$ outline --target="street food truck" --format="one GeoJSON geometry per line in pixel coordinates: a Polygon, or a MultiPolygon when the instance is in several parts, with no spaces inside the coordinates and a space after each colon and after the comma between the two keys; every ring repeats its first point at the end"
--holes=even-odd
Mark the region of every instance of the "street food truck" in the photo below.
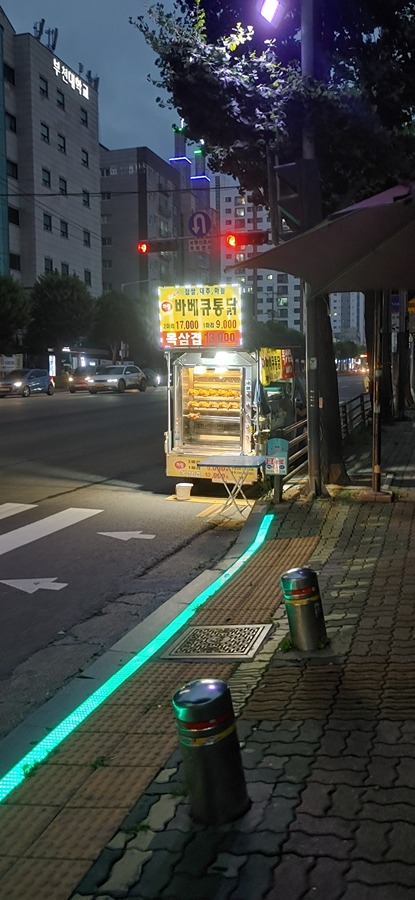
{"type": "MultiPolygon", "coordinates": [[[[168,372],[168,426],[165,435],[166,475],[182,479],[206,478],[217,481],[217,470],[205,465],[201,469],[198,464],[213,454],[254,456],[264,451],[267,438],[295,419],[295,379],[291,351],[271,349],[247,350],[242,347],[240,285],[160,287],[159,292],[161,345],[165,348],[168,372]]],[[[254,468],[250,471],[248,481],[257,481],[259,474],[254,468]]]]}

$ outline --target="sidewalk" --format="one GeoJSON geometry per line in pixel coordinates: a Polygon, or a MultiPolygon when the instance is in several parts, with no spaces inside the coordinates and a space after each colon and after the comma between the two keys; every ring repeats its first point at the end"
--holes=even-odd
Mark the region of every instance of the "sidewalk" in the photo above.
{"type": "MultiPolygon", "coordinates": [[[[382,471],[398,499],[393,503],[359,503],[350,489],[334,500],[285,502],[273,519],[265,541],[247,563],[199,608],[180,634],[189,627],[216,626],[239,626],[234,641],[244,643],[242,626],[273,623],[270,635],[253,658],[237,663],[232,656],[207,660],[207,648],[199,634],[201,658],[166,658],[170,645],[165,645],[115,691],[12,792],[0,807],[0,900],[64,900],[130,898],[180,900],[412,900],[415,896],[415,611],[415,422],[413,418],[382,431],[382,471]],[[235,823],[215,828],[202,827],[190,820],[170,696],[186,681],[201,677],[222,678],[229,683],[238,717],[238,730],[251,809],[235,823]],[[306,564],[317,570],[330,646],[311,653],[283,652],[278,647],[288,629],[278,579],[287,568],[306,564]]],[[[234,563],[256,533],[266,509],[257,504],[230,557],[217,568],[215,579],[234,563]]],[[[360,459],[355,465],[356,485],[371,487],[370,463],[360,459]]]]}

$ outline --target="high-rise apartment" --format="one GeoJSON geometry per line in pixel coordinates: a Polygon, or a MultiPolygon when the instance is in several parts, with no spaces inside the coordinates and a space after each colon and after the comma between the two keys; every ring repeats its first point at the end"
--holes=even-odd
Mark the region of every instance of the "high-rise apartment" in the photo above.
{"type": "Polygon", "coordinates": [[[55,270],[62,274],[77,275],[95,297],[102,293],[101,268],[101,215],[98,125],[98,80],[91,73],[75,72],[56,54],[57,30],[52,28],[45,29],[44,19],[35,25],[34,34],[18,34],[0,7],[0,70],[2,77],[0,96],[0,179],[5,188],[0,193],[0,273],[10,273],[26,287],[31,288],[39,276],[55,270]]]}

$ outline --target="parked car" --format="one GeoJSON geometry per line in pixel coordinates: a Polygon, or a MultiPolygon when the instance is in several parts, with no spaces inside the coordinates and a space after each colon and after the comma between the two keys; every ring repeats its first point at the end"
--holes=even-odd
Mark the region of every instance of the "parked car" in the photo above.
{"type": "Polygon", "coordinates": [[[99,391],[115,391],[122,394],[126,389],[134,388],[140,391],[145,391],[147,386],[147,382],[143,371],[137,366],[130,364],[128,365],[116,365],[99,367],[95,373],[87,375],[88,389],[91,394],[95,394],[99,391]]]}
{"type": "Polygon", "coordinates": [[[72,374],[68,375],[68,384],[69,390],[72,394],[80,390],[88,390],[89,388],[88,376],[95,373],[85,367],[77,367],[72,374]]]}
{"type": "Polygon", "coordinates": [[[53,378],[46,369],[41,369],[35,368],[29,369],[15,369],[0,380],[0,396],[4,397],[8,395],[20,395],[23,397],[28,397],[33,393],[45,393],[49,395],[53,395],[55,388],[55,383],[53,378]]]}
{"type": "Polygon", "coordinates": [[[144,367],[142,370],[146,378],[147,385],[155,388],[167,384],[167,376],[161,374],[152,368],[144,367]]]}

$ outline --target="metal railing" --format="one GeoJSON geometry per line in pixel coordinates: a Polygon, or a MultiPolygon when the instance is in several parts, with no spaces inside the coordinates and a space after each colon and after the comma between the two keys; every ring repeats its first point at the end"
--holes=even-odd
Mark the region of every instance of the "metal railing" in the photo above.
{"type": "MultiPolygon", "coordinates": [[[[308,466],[308,450],[307,441],[308,437],[307,426],[307,419],[305,418],[281,430],[281,436],[289,441],[288,464],[288,473],[284,476],[283,481],[287,482],[307,472],[308,466]]],[[[361,394],[350,400],[340,402],[340,417],[343,442],[357,429],[363,426],[367,428],[371,419],[372,411],[370,394],[361,394]]]]}

